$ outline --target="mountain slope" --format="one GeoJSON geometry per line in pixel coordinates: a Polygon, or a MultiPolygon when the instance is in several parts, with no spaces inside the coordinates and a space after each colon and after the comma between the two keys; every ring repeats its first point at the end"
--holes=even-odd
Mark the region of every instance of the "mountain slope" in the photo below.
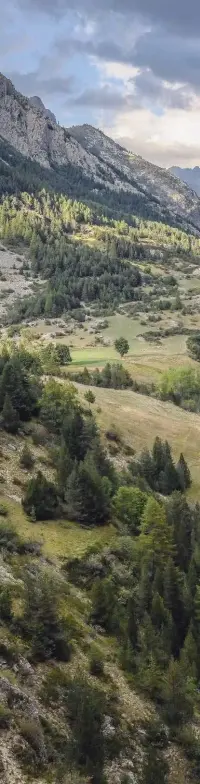
{"type": "Polygon", "coordinates": [[[200,167],[198,166],[197,166],[193,168],[183,168],[177,166],[175,166],[168,170],[183,182],[185,183],[196,192],[199,197],[200,195],[200,167]]]}
{"type": "MultiPolygon", "coordinates": [[[[135,213],[144,217],[180,225],[185,228],[191,228],[191,224],[200,230],[200,201],[195,193],[168,172],[145,161],[140,157],[128,152],[98,130],[87,125],[66,129],[58,125],[37,97],[29,99],[17,92],[11,82],[0,74],[0,132],[2,149],[2,139],[8,143],[19,153],[42,167],[41,179],[49,184],[49,172],[53,174],[53,183],[56,189],[92,200],[99,201],[113,210],[120,209],[122,213],[135,213]],[[72,180],[76,185],[75,190],[70,190],[72,180]]],[[[12,166],[10,160],[1,152],[1,160],[12,166]]]]}
{"type": "Polygon", "coordinates": [[[88,125],[70,127],[69,130],[86,151],[95,155],[100,159],[102,163],[109,165],[113,170],[117,169],[123,180],[134,183],[135,187],[157,199],[166,208],[176,214],[192,221],[199,227],[199,217],[200,204],[199,200],[194,192],[176,179],[171,172],[161,168],[128,151],[98,130],[88,125]]]}

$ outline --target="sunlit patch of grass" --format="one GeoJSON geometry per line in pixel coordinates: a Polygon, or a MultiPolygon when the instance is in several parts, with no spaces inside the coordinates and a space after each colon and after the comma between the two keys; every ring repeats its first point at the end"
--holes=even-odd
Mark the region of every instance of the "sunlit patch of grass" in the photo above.
{"type": "Polygon", "coordinates": [[[41,543],[42,551],[43,555],[50,558],[69,558],[82,556],[89,548],[96,545],[105,546],[109,544],[116,536],[116,532],[113,526],[110,525],[102,527],[88,528],[83,528],[73,523],[62,520],[37,523],[31,523],[25,515],[21,506],[19,503],[3,498],[4,502],[8,510],[8,520],[12,525],[24,541],[35,541],[41,543]]]}

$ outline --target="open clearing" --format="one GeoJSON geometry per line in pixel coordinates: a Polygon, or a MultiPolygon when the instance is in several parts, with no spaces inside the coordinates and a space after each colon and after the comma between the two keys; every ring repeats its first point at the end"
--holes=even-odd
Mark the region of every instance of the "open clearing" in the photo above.
{"type": "Polygon", "coordinates": [[[116,531],[112,525],[95,528],[87,529],[66,521],[48,521],[40,523],[33,523],[26,517],[20,504],[1,497],[1,500],[6,507],[8,512],[7,519],[16,530],[24,541],[40,542],[44,557],[52,559],[69,559],[73,557],[81,557],[88,548],[96,545],[101,546],[105,546],[111,543],[112,539],[116,538],[116,531]]]}

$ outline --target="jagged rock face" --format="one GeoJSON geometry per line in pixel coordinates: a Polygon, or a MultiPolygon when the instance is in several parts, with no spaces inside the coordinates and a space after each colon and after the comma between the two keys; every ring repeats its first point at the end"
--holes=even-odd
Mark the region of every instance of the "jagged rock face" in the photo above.
{"type": "Polygon", "coordinates": [[[10,143],[16,150],[47,168],[56,167],[66,167],[70,163],[81,169],[81,174],[86,175],[94,182],[94,195],[98,197],[98,186],[117,193],[122,192],[135,195],[145,205],[144,214],[148,214],[148,206],[153,207],[153,215],[156,207],[156,215],[165,221],[166,213],[177,223],[177,219],[181,220],[183,228],[187,229],[191,222],[200,230],[200,201],[196,193],[166,170],[147,162],[140,157],[126,150],[98,130],[89,125],[75,126],[69,129],[65,129],[57,124],[54,116],[49,110],[45,108],[40,98],[36,97],[29,99],[17,92],[12,84],[7,78],[0,74],[0,135],[10,143]]]}
{"type": "Polygon", "coordinates": [[[29,103],[30,103],[32,107],[37,109],[42,113],[51,121],[54,123],[56,123],[56,118],[52,111],[51,110],[45,107],[40,97],[38,96],[34,96],[29,98],[29,103]]]}
{"type": "Polygon", "coordinates": [[[41,165],[49,168],[53,163],[59,166],[66,165],[70,162],[80,165],[87,171],[94,169],[91,164],[90,157],[74,138],[71,138],[67,130],[52,122],[43,110],[32,105],[29,99],[17,92],[11,82],[0,74],[0,134],[21,153],[28,157],[39,162],[41,165]]]}

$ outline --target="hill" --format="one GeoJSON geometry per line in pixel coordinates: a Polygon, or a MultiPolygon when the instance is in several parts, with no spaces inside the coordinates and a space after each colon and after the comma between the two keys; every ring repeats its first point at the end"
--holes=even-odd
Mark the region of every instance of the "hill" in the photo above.
{"type": "Polygon", "coordinates": [[[169,170],[174,176],[178,178],[185,183],[196,192],[199,197],[200,195],[200,167],[198,166],[197,166],[193,168],[183,168],[174,166],[169,169],[169,170]]]}

